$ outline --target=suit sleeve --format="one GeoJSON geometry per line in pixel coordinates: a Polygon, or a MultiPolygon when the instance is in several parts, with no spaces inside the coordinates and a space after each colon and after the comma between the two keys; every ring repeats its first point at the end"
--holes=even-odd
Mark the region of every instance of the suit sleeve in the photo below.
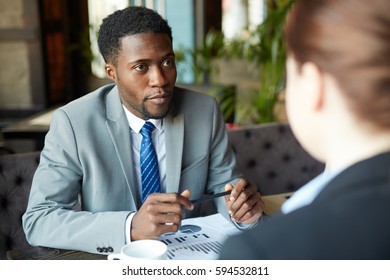
{"type": "MultiPolygon", "coordinates": [[[[240,178],[244,176],[237,170],[236,163],[236,158],[230,145],[226,128],[222,113],[219,108],[219,105],[214,100],[212,141],[211,146],[211,151],[209,167],[208,182],[208,192],[215,193],[224,191],[224,186],[228,183],[234,184],[240,178]]],[[[219,212],[230,221],[230,217],[227,210],[225,199],[222,197],[215,200],[219,212]]]]}
{"type": "Polygon", "coordinates": [[[53,116],[51,126],[45,140],[45,147],[41,154],[40,163],[34,176],[27,210],[23,217],[23,226],[28,242],[34,246],[42,246],[66,249],[73,249],[96,253],[108,253],[112,251],[119,252],[121,247],[125,244],[125,221],[130,211],[102,212],[79,211],[74,209],[78,202],[81,191],[83,178],[83,167],[78,157],[78,150],[76,138],[71,124],[65,112],[60,109],[53,116]]]}

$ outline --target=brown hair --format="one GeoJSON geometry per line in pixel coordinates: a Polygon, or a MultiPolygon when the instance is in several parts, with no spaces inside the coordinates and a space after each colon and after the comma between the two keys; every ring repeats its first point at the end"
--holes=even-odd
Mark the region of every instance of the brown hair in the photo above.
{"type": "Polygon", "coordinates": [[[352,109],[356,115],[386,129],[390,129],[390,0],[297,0],[286,21],[285,34],[288,54],[295,58],[299,66],[308,61],[315,63],[320,69],[334,76],[345,94],[352,109]]]}

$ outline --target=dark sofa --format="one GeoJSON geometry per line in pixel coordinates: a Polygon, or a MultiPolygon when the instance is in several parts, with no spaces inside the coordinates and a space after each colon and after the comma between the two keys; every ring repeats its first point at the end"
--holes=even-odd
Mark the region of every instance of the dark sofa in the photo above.
{"type": "Polygon", "coordinates": [[[305,151],[297,141],[288,124],[284,123],[272,123],[266,124],[249,126],[229,131],[229,136],[232,146],[236,153],[239,168],[248,179],[257,185],[262,195],[269,195],[295,191],[311,179],[323,171],[324,165],[313,158],[305,151]]]}
{"type": "MultiPolygon", "coordinates": [[[[323,170],[324,165],[316,161],[303,150],[296,140],[287,124],[277,123],[276,124],[256,125],[237,129],[229,130],[229,138],[237,156],[238,164],[245,176],[259,187],[260,191],[263,195],[275,194],[294,191],[323,170]]],[[[39,161],[39,152],[0,156],[0,259],[5,259],[7,251],[30,246],[25,238],[21,222],[21,218],[26,209],[32,178],[39,161]]],[[[212,212],[208,205],[203,213],[212,212]]]]}
{"type": "Polygon", "coordinates": [[[25,247],[29,246],[26,240],[22,227],[22,223],[21,219],[26,209],[33,175],[39,163],[39,152],[33,152],[29,153],[5,155],[0,157],[0,259],[6,259],[6,251],[25,247]]]}

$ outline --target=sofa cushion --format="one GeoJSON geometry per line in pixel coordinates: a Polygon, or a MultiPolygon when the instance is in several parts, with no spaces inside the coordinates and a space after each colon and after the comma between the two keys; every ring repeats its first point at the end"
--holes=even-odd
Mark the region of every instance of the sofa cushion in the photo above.
{"type": "Polygon", "coordinates": [[[258,186],[259,190],[262,195],[270,195],[295,191],[324,170],[324,165],[313,158],[303,149],[296,139],[287,123],[272,123],[268,124],[254,125],[228,131],[230,142],[236,154],[238,167],[247,179],[258,186]]]}
{"type": "Polygon", "coordinates": [[[22,227],[22,216],[26,209],[33,176],[39,162],[39,152],[32,152],[30,153],[16,154],[0,156],[0,241],[0,259],[5,259],[7,251],[19,248],[28,247],[29,245],[26,240],[22,227]]]}

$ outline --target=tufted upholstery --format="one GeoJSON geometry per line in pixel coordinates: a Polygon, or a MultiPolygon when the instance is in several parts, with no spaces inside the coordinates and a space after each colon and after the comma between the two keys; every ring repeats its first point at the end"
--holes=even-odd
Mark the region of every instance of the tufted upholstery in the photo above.
{"type": "Polygon", "coordinates": [[[293,134],[288,124],[284,123],[273,123],[271,124],[264,124],[245,127],[229,131],[229,139],[236,154],[239,168],[248,180],[257,185],[262,195],[269,195],[294,191],[323,171],[324,165],[311,157],[299,144],[293,134]]]}
{"type": "MultiPolygon", "coordinates": [[[[322,171],[324,166],[308,155],[297,142],[288,125],[278,123],[250,126],[232,130],[228,132],[230,142],[237,155],[238,164],[241,170],[248,179],[259,187],[261,194],[266,195],[294,191],[322,171]]],[[[0,259],[5,259],[6,251],[29,246],[25,238],[21,222],[21,218],[26,209],[32,178],[39,161],[39,152],[0,156],[0,259]]],[[[203,214],[209,214],[215,211],[215,205],[205,204],[203,214]]]]}
{"type": "Polygon", "coordinates": [[[0,156],[0,259],[6,259],[6,251],[29,246],[25,238],[24,231],[23,233],[21,218],[24,213],[26,208],[33,175],[38,165],[39,159],[39,152],[33,152],[29,153],[6,155],[0,156]]]}

